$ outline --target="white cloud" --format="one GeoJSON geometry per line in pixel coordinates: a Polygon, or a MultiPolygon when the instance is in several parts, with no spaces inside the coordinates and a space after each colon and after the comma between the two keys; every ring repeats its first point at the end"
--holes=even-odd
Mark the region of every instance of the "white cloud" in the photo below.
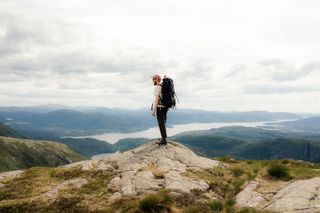
{"type": "Polygon", "coordinates": [[[149,107],[153,91],[150,76],[155,73],[165,74],[174,78],[181,107],[199,108],[217,110],[260,110],[283,111],[310,111],[319,112],[320,104],[319,96],[320,70],[319,48],[320,40],[319,33],[320,15],[317,9],[320,5],[318,1],[279,0],[260,1],[248,0],[242,1],[232,0],[222,1],[203,0],[199,1],[165,0],[158,1],[100,0],[95,1],[81,0],[58,1],[36,0],[25,1],[15,0],[3,0],[0,4],[0,105],[22,105],[52,103],[72,105],[99,105],[135,108],[140,107],[149,107]],[[305,100],[302,105],[301,99],[305,100]]]}

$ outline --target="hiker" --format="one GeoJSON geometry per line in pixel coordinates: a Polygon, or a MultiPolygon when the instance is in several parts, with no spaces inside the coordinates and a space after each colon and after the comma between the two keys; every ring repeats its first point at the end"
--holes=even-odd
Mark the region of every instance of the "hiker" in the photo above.
{"type": "Polygon", "coordinates": [[[160,83],[161,81],[161,76],[158,74],[156,74],[152,76],[151,75],[154,87],[154,99],[152,110],[152,114],[153,116],[157,115],[157,119],[162,139],[156,142],[156,143],[160,145],[166,145],[167,143],[166,123],[167,117],[167,113],[169,109],[169,108],[162,104],[162,95],[161,90],[162,88],[160,83]]]}

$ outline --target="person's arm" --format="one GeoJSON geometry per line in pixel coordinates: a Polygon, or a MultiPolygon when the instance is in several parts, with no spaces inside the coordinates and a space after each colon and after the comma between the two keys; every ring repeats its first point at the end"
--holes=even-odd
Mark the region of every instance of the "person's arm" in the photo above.
{"type": "Polygon", "coordinates": [[[154,104],[155,108],[157,107],[159,103],[159,98],[160,100],[159,96],[155,96],[154,100],[154,104]]]}
{"type": "Polygon", "coordinates": [[[156,115],[157,109],[157,107],[159,103],[159,96],[157,95],[155,95],[153,107],[153,115],[156,115]]]}
{"type": "Polygon", "coordinates": [[[156,90],[155,89],[155,93],[153,107],[153,113],[151,113],[155,116],[157,111],[157,107],[159,103],[160,95],[158,91],[156,90]]]}

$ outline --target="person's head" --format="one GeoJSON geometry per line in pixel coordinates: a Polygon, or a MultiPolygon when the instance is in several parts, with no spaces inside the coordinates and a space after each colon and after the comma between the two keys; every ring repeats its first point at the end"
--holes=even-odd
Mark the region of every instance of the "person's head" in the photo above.
{"type": "Polygon", "coordinates": [[[154,85],[160,84],[161,80],[161,76],[158,74],[156,74],[152,76],[151,77],[154,85]]]}

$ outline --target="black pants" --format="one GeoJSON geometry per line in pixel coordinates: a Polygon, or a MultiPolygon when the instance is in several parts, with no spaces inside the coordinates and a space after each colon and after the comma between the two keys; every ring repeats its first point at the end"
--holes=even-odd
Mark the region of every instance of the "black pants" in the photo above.
{"type": "Polygon", "coordinates": [[[166,127],[167,113],[169,108],[165,107],[157,107],[157,119],[161,135],[162,139],[166,139],[167,138],[166,127]]]}

